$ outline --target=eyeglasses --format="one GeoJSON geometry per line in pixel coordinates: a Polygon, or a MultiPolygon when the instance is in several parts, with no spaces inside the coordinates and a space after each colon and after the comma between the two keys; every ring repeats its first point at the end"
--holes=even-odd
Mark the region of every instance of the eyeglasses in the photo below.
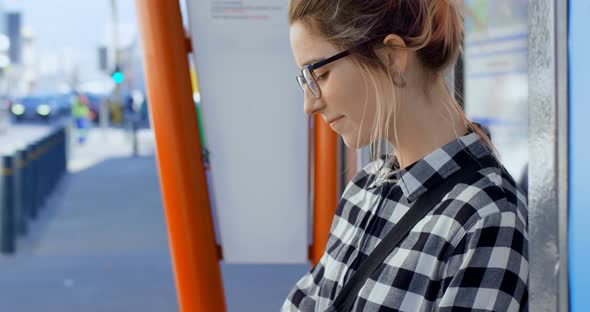
{"type": "Polygon", "coordinates": [[[370,39],[359,44],[344,51],[330,57],[324,60],[308,65],[304,66],[301,70],[301,74],[296,77],[298,84],[305,93],[306,85],[314,97],[318,99],[321,98],[322,93],[315,74],[314,71],[322,67],[345,57],[350,55],[354,49],[356,49],[360,46],[375,42],[378,39],[370,39]]]}

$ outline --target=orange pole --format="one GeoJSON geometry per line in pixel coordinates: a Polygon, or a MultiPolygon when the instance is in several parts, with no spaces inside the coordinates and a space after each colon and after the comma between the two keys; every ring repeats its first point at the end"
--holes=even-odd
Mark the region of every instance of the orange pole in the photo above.
{"type": "Polygon", "coordinates": [[[193,103],[186,41],[180,12],[179,1],[161,0],[136,0],[144,57],[144,63],[150,110],[156,141],[158,164],[171,252],[180,311],[187,312],[206,312],[226,310],[218,256],[202,155],[196,111],[193,103]]]}
{"type": "Polygon", "coordinates": [[[310,255],[313,265],[317,264],[324,252],[328,240],[330,228],[337,207],[338,195],[337,185],[338,173],[338,161],[337,157],[338,143],[338,139],[337,135],[325,122],[320,116],[315,115],[315,145],[314,150],[315,164],[314,181],[315,179],[313,223],[314,224],[313,233],[313,240],[312,251],[310,255]]]}

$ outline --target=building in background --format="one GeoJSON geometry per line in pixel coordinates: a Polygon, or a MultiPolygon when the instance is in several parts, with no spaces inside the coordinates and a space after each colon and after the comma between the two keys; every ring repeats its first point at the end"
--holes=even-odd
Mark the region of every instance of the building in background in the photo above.
{"type": "Polygon", "coordinates": [[[0,0],[0,93],[5,95],[7,87],[7,83],[6,78],[8,66],[10,62],[8,55],[10,46],[10,41],[6,33],[6,17],[5,17],[3,1],[0,0]]]}
{"type": "Polygon", "coordinates": [[[137,37],[135,37],[133,41],[128,45],[120,49],[120,62],[125,76],[125,80],[122,84],[122,90],[123,94],[127,94],[131,93],[135,90],[138,90],[144,93],[145,87],[143,76],[143,70],[141,52],[137,37]]]}
{"type": "Polygon", "coordinates": [[[23,42],[22,29],[22,16],[20,12],[10,12],[5,14],[6,26],[6,33],[10,41],[9,53],[10,63],[14,65],[18,64],[18,65],[22,64],[22,46],[23,42]]]}
{"type": "Polygon", "coordinates": [[[20,90],[22,94],[30,92],[34,89],[35,83],[37,77],[36,62],[37,60],[35,44],[34,35],[31,29],[27,27],[23,27],[21,30],[22,38],[23,42],[22,47],[22,78],[20,82],[20,90]]]}
{"type": "Polygon", "coordinates": [[[23,16],[21,12],[4,12],[0,4],[0,36],[0,70],[2,74],[0,81],[0,95],[10,97],[19,97],[34,91],[36,84],[37,76],[37,66],[33,32],[31,29],[23,25],[23,16]],[[6,40],[6,44],[2,43],[6,40]]]}

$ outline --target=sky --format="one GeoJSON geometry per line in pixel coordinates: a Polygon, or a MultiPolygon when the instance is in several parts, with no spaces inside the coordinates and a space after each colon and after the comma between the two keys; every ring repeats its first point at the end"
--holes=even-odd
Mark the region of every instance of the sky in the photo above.
{"type": "MultiPolygon", "coordinates": [[[[23,15],[23,26],[27,26],[31,29],[34,36],[37,57],[42,69],[49,70],[63,62],[69,65],[78,64],[82,72],[81,77],[92,77],[98,74],[98,46],[112,43],[112,29],[111,0],[0,0],[5,11],[20,11],[23,15]]],[[[122,43],[131,41],[137,34],[137,19],[135,9],[135,0],[117,0],[120,29],[120,35],[122,43]]]]}

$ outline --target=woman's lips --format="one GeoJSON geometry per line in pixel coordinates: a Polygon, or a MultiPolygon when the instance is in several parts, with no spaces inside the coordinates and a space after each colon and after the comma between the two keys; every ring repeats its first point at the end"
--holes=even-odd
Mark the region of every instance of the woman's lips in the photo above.
{"type": "Polygon", "coordinates": [[[343,116],[339,116],[341,117],[336,118],[329,122],[329,125],[332,127],[339,121],[345,117],[343,116]]]}

